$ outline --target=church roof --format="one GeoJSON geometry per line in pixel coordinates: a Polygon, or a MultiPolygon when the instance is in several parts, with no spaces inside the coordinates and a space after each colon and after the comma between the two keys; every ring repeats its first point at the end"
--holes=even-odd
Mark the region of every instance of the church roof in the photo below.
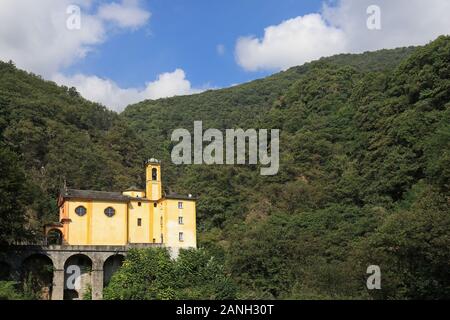
{"type": "Polygon", "coordinates": [[[169,199],[187,200],[196,200],[197,198],[192,195],[183,195],[175,193],[168,193],[170,194],[165,194],[164,198],[169,199]]]}
{"type": "Polygon", "coordinates": [[[146,164],[150,163],[159,164],[161,163],[158,159],[152,158],[145,161],[146,164]]]}
{"type": "Polygon", "coordinates": [[[109,200],[125,202],[128,202],[130,198],[127,196],[122,195],[122,193],[118,192],[109,192],[101,191],[87,190],[69,189],[65,189],[61,194],[63,198],[71,198],[86,199],[109,200]]]}
{"type": "MultiPolygon", "coordinates": [[[[60,196],[64,199],[78,199],[101,200],[106,200],[122,202],[128,202],[131,200],[140,200],[144,201],[148,199],[144,198],[137,198],[126,196],[119,192],[113,192],[99,191],[89,190],[67,189],[62,189],[60,196]]],[[[169,193],[164,195],[165,199],[190,200],[194,201],[198,199],[192,195],[183,195],[175,193],[169,193]]],[[[136,189],[132,190],[135,191],[136,189]]]]}

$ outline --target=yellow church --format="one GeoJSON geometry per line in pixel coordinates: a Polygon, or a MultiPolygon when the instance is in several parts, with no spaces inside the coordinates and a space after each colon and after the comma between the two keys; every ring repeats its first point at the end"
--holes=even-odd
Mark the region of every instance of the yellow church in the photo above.
{"type": "Polygon", "coordinates": [[[56,230],[60,232],[62,245],[122,246],[132,244],[158,244],[173,248],[196,248],[196,200],[192,195],[162,194],[161,162],[153,158],[145,162],[146,178],[146,189],[142,190],[133,187],[122,192],[110,192],[86,190],[80,190],[64,188],[58,199],[60,222],[46,226],[46,234],[56,230]]]}

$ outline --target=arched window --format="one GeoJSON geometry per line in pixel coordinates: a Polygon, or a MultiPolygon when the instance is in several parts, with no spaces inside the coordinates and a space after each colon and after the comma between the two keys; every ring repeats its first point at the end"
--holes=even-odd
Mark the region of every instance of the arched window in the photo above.
{"type": "Polygon", "coordinates": [[[62,245],[63,237],[62,232],[58,229],[51,229],[47,234],[47,244],[50,245],[62,245]]]}
{"type": "Polygon", "coordinates": [[[104,210],[105,215],[109,217],[113,217],[115,214],[115,209],[111,207],[109,207],[104,210]]]}
{"type": "Polygon", "coordinates": [[[152,170],[152,180],[157,180],[157,170],[158,169],[154,168],[152,170]]]}
{"type": "Polygon", "coordinates": [[[81,217],[85,215],[87,213],[87,209],[83,206],[78,206],[75,210],[76,214],[81,217]]]}

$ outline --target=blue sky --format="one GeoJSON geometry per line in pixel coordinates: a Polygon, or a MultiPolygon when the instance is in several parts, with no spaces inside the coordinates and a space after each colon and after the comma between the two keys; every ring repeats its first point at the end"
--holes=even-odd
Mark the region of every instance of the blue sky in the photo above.
{"type": "Polygon", "coordinates": [[[313,12],[320,11],[321,1],[317,0],[229,0],[225,1],[197,0],[193,1],[179,0],[154,0],[142,2],[142,6],[153,14],[146,26],[132,32],[118,31],[83,60],[64,70],[68,73],[77,73],[92,74],[113,80],[122,87],[134,87],[143,86],[145,82],[156,78],[159,74],[181,68],[185,71],[187,76],[194,87],[226,87],[233,84],[246,82],[272,73],[272,71],[249,72],[242,69],[235,61],[234,47],[238,38],[247,35],[262,36],[266,26],[277,24],[284,20],[313,12]],[[224,46],[224,53],[220,56],[217,46],[224,46]]]}
{"type": "Polygon", "coordinates": [[[13,60],[19,68],[35,73],[58,84],[76,88],[84,98],[101,103],[112,110],[121,111],[128,105],[144,100],[199,93],[207,89],[216,89],[246,82],[324,57],[342,53],[357,53],[387,48],[425,44],[441,35],[450,33],[450,0],[178,0],[0,0],[0,61],[13,60]]]}

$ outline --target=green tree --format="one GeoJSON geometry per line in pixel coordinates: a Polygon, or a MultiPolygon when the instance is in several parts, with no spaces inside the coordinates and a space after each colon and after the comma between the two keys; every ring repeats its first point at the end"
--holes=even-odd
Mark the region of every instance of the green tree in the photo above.
{"type": "Polygon", "coordinates": [[[29,185],[23,167],[21,167],[19,158],[11,151],[0,143],[0,243],[9,243],[26,239],[29,235],[25,229],[26,215],[26,203],[30,200],[29,189],[29,185]]]}
{"type": "Polygon", "coordinates": [[[167,249],[161,248],[155,249],[134,249],[129,252],[122,267],[114,274],[108,286],[104,291],[104,299],[137,300],[170,299],[232,299],[235,295],[235,288],[232,282],[226,275],[222,265],[203,250],[181,250],[177,259],[172,260],[167,249]]]}
{"type": "Polygon", "coordinates": [[[10,281],[0,281],[0,300],[25,300],[26,298],[24,295],[17,290],[17,283],[10,281]]]}

